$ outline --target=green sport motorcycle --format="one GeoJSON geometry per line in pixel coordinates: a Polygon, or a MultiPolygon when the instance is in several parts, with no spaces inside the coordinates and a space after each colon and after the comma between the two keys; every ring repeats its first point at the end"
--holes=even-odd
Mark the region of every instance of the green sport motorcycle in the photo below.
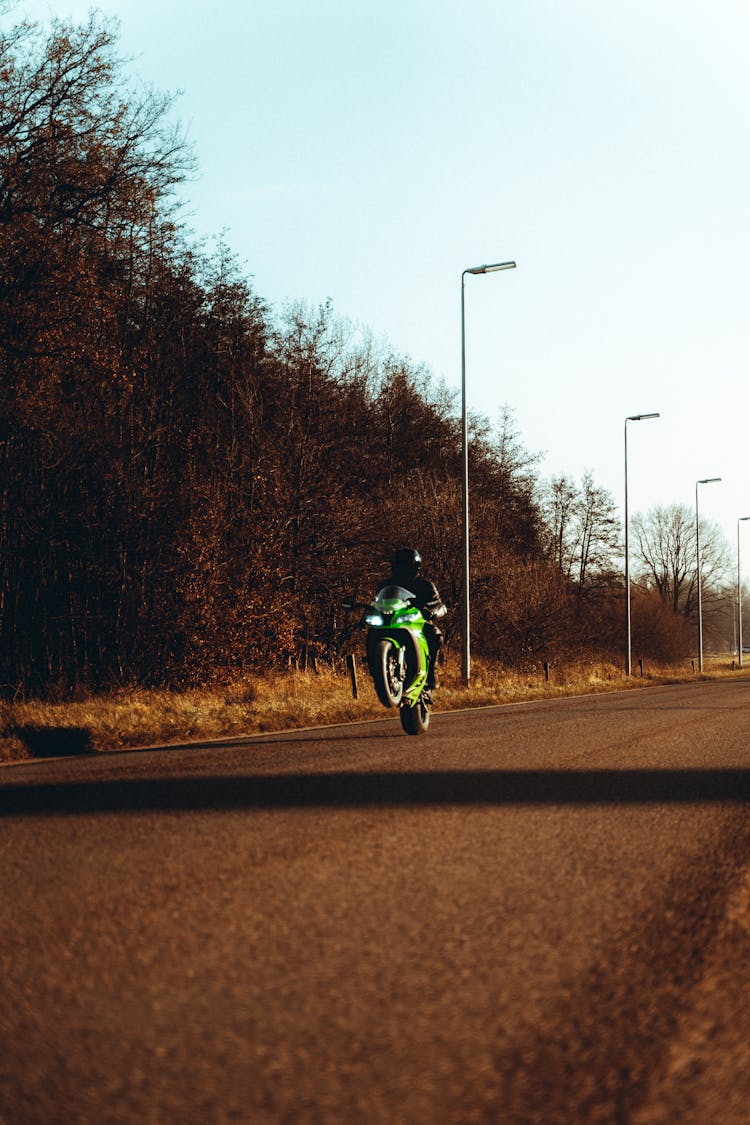
{"type": "Polygon", "coordinates": [[[348,603],[353,608],[365,609],[363,624],[367,626],[366,649],[368,665],[379,700],[387,708],[398,708],[402,728],[408,735],[418,735],[426,732],[429,725],[432,700],[430,691],[426,688],[429,666],[429,650],[424,630],[426,619],[421,609],[415,603],[414,594],[398,585],[389,585],[380,590],[373,601],[367,605],[348,603]]]}

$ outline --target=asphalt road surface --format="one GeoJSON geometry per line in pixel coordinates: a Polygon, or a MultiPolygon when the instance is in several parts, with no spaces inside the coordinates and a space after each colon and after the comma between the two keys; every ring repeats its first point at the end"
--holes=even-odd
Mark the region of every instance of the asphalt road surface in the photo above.
{"type": "Polygon", "coordinates": [[[3,893],[0,933],[0,1122],[5,1123],[424,1123],[748,1123],[750,1113],[750,681],[734,680],[438,714],[426,738],[407,738],[394,719],[231,742],[20,764],[0,769],[0,865],[3,893]]]}

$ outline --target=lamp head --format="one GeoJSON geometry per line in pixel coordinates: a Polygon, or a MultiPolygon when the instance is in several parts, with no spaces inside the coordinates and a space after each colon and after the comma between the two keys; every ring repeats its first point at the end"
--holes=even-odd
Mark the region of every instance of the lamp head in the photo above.
{"type": "Polygon", "coordinates": [[[467,269],[463,272],[475,275],[488,273],[511,268],[516,268],[516,261],[510,261],[508,262],[491,264],[487,264],[467,269]]]}

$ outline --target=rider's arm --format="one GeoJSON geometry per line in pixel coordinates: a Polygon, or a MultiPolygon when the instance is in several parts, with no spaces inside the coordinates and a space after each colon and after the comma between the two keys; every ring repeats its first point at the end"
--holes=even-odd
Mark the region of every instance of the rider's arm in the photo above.
{"type": "Polygon", "coordinates": [[[447,609],[434,583],[429,582],[429,596],[422,606],[423,613],[428,619],[437,620],[446,615],[447,609]]]}

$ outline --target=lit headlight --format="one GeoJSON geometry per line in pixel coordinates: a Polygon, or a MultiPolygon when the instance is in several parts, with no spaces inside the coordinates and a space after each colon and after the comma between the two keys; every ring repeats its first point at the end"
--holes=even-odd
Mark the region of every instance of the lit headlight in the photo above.
{"type": "Polygon", "coordinates": [[[384,626],[385,621],[382,615],[375,613],[373,614],[365,615],[365,624],[372,626],[384,626]]]}

